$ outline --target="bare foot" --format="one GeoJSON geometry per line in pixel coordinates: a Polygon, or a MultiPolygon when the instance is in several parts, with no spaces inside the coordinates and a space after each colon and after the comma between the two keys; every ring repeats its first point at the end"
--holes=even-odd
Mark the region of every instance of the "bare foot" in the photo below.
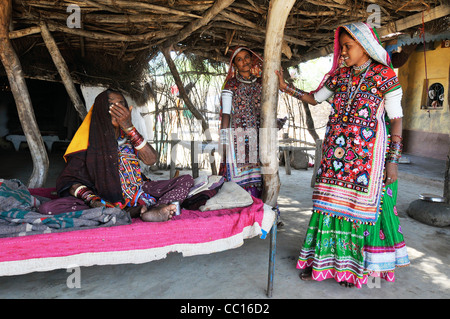
{"type": "Polygon", "coordinates": [[[302,271],[299,275],[300,279],[306,281],[308,281],[313,280],[312,275],[312,269],[310,268],[305,269],[303,272],[302,271]]]}
{"type": "Polygon", "coordinates": [[[162,222],[170,220],[175,212],[176,212],[176,207],[173,203],[169,205],[159,205],[156,207],[148,209],[144,206],[142,207],[141,214],[141,219],[146,222],[162,222]]]}

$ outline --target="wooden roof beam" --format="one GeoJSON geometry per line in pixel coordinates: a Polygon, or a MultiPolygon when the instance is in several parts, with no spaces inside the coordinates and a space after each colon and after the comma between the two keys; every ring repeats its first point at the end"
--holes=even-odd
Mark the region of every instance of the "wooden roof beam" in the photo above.
{"type": "MultiPolygon", "coordinates": [[[[405,30],[412,27],[422,24],[422,13],[417,13],[405,18],[398,20],[387,26],[377,29],[377,32],[380,37],[381,38],[393,33],[405,30]]],[[[450,14],[450,5],[444,4],[431,9],[424,12],[424,22],[426,23],[443,17],[450,14]]],[[[334,44],[330,44],[319,49],[304,55],[302,57],[300,60],[296,61],[297,64],[303,62],[320,57],[333,53],[334,48],[334,44]]]]}
{"type": "Polygon", "coordinates": [[[179,16],[185,16],[198,19],[202,17],[201,16],[178,10],[148,3],[135,1],[113,0],[102,0],[104,1],[97,1],[107,3],[109,7],[115,8],[119,7],[120,8],[129,8],[148,11],[161,13],[166,14],[171,14],[179,16]]]}
{"type": "Polygon", "coordinates": [[[73,104],[81,119],[83,120],[87,114],[87,110],[78,93],[73,82],[68,68],[55,41],[52,36],[45,23],[43,21],[40,26],[41,26],[41,31],[42,37],[47,48],[58,71],[62,81],[73,104]]]}
{"type": "Polygon", "coordinates": [[[200,19],[195,20],[190,23],[184,28],[175,36],[167,40],[162,46],[166,48],[170,47],[187,38],[194,32],[200,28],[208,24],[209,22],[226,8],[230,6],[235,0],[217,0],[206,12],[200,19]]]}
{"type": "Polygon", "coordinates": [[[380,38],[394,33],[399,32],[418,25],[422,24],[422,13],[424,22],[425,23],[450,15],[450,5],[446,4],[441,5],[433,8],[407,17],[388,24],[388,25],[377,30],[378,34],[380,38]]]}

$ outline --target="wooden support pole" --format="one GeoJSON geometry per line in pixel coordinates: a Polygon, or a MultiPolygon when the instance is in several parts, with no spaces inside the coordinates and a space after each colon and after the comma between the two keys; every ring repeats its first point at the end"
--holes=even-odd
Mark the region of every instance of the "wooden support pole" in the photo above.
{"type": "Polygon", "coordinates": [[[172,178],[175,176],[176,170],[177,149],[177,143],[179,142],[178,137],[176,133],[172,133],[172,135],[170,143],[170,178],[172,178]]]}
{"type": "Polygon", "coordinates": [[[87,114],[87,110],[80,97],[71,78],[69,70],[62,56],[60,51],[57,46],[55,41],[52,36],[47,26],[43,21],[40,25],[41,29],[41,34],[45,44],[47,47],[54,63],[58,71],[62,81],[73,104],[81,119],[83,120],[87,114]]]}
{"type": "MultiPolygon", "coordinates": [[[[263,180],[264,185],[262,198],[265,203],[271,206],[276,210],[278,196],[280,187],[280,183],[278,171],[278,144],[276,119],[278,96],[278,80],[274,72],[280,68],[283,36],[286,20],[296,0],[270,0],[264,53],[263,76],[262,82],[263,88],[262,92],[261,127],[262,128],[260,136],[259,149],[262,166],[263,180]]],[[[276,248],[277,217],[271,231],[271,238],[269,262],[269,275],[267,293],[268,298],[272,296],[273,290],[276,248]]]]}
{"type": "Polygon", "coordinates": [[[191,141],[190,151],[191,156],[192,176],[194,179],[198,177],[199,175],[198,157],[198,153],[199,145],[198,141],[191,141]]]}
{"type": "Polygon", "coordinates": [[[278,218],[276,218],[274,222],[270,231],[270,240],[269,257],[268,278],[266,295],[270,298],[273,294],[273,287],[275,271],[275,264],[276,250],[277,230],[278,222],[278,218]]]}
{"type": "Polygon", "coordinates": [[[48,173],[49,162],[47,152],[37,124],[30,96],[28,91],[21,64],[9,38],[9,28],[11,16],[12,0],[5,0],[0,7],[0,58],[5,69],[15,101],[19,117],[30,151],[33,163],[33,171],[27,185],[30,188],[43,187],[48,173]]]}
{"type": "Polygon", "coordinates": [[[286,21],[295,0],[270,0],[264,54],[262,86],[263,85],[262,95],[260,147],[259,151],[262,165],[263,181],[264,185],[263,196],[263,201],[274,208],[277,204],[277,199],[280,187],[280,182],[278,172],[278,144],[276,118],[279,86],[278,79],[275,75],[275,70],[280,69],[283,36],[286,21]]]}
{"type": "Polygon", "coordinates": [[[285,162],[285,169],[286,175],[291,175],[291,168],[290,164],[291,160],[291,151],[289,149],[285,149],[283,150],[285,162]]]}

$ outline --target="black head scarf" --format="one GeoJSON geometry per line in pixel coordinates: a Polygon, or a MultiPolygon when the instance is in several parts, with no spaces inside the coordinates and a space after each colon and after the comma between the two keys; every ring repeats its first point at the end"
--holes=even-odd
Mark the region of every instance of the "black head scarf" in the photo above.
{"type": "MultiPolygon", "coordinates": [[[[109,109],[108,94],[111,92],[119,93],[111,90],[106,90],[97,96],[93,106],[92,115],[89,132],[89,141],[87,149],[66,155],[67,163],[65,168],[57,180],[56,186],[59,196],[67,196],[69,188],[74,184],[80,183],[90,188],[98,195],[102,198],[111,202],[123,202],[123,198],[119,174],[118,152],[117,143],[109,109]]],[[[124,106],[128,107],[126,100],[124,106]]]]}

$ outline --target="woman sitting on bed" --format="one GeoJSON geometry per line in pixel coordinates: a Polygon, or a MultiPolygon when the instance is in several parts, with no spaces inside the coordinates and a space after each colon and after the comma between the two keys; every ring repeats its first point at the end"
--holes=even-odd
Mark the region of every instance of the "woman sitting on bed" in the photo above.
{"type": "Polygon", "coordinates": [[[64,156],[67,163],[65,168],[57,179],[56,186],[59,196],[74,196],[82,200],[90,207],[112,207],[116,206],[129,211],[132,217],[140,216],[143,221],[166,221],[172,218],[177,207],[170,202],[184,200],[193,184],[193,178],[189,175],[184,175],[170,180],[158,181],[144,181],[141,173],[139,160],[148,165],[154,164],[157,159],[157,153],[153,147],[149,145],[133,125],[131,119],[131,108],[121,93],[111,90],[106,90],[97,96],[93,106],[75,135],[64,156]]]}

